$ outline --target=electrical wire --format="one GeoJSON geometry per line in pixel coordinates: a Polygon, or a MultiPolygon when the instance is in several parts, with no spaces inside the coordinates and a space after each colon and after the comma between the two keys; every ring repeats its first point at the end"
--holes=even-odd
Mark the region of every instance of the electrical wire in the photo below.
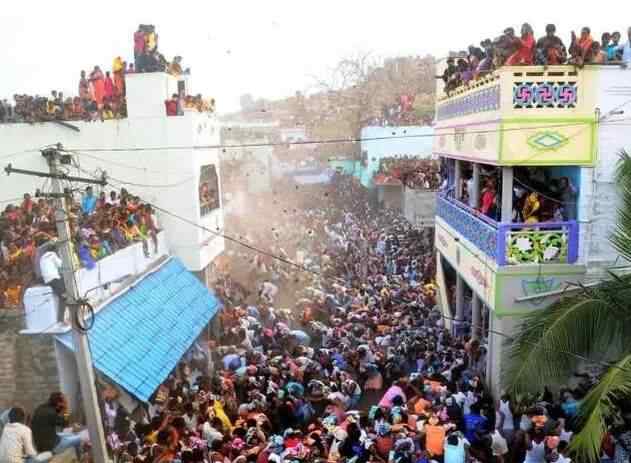
{"type": "MultiPolygon", "coordinates": [[[[159,206],[154,203],[143,198],[139,197],[142,201],[154,209],[190,225],[217,236],[225,239],[257,253],[271,258],[280,262],[298,269],[318,276],[319,277],[325,277],[319,272],[308,268],[302,265],[283,257],[261,249],[236,238],[206,227],[159,206]]],[[[335,278],[339,281],[343,280],[340,278],[335,278]]]]}
{"type": "Polygon", "coordinates": [[[26,149],[28,150],[23,150],[18,152],[10,153],[0,156],[0,160],[3,160],[11,158],[17,156],[21,154],[25,154],[33,152],[39,152],[42,150],[40,149],[26,149]]]}
{"type": "MultiPolygon", "coordinates": [[[[552,353],[559,353],[576,358],[579,360],[590,363],[597,363],[608,368],[616,368],[631,374],[631,370],[619,366],[614,363],[591,359],[583,355],[561,349],[555,348],[550,350],[552,353]]],[[[469,326],[481,329],[483,333],[485,330],[492,334],[500,336],[510,341],[515,341],[515,336],[506,334],[506,333],[496,330],[490,328],[480,324],[474,324],[471,322],[466,322],[469,326]]],[[[454,317],[450,317],[441,312],[441,317],[444,319],[464,324],[465,320],[459,320],[454,317]]],[[[539,346],[541,343],[529,341],[522,341],[533,346],[539,346]]]]}
{"type": "MultiPolygon", "coordinates": [[[[400,139],[431,138],[442,136],[456,136],[459,134],[438,134],[434,132],[430,134],[421,134],[399,135],[375,137],[351,137],[336,139],[310,140],[300,140],[292,142],[269,142],[236,144],[226,145],[222,144],[214,145],[147,147],[111,148],[68,148],[67,151],[90,152],[131,152],[154,151],[181,150],[197,150],[220,149],[269,147],[284,146],[319,145],[393,140],[400,139]]],[[[482,130],[476,130],[465,132],[468,135],[500,133],[524,131],[530,131],[540,129],[547,129],[589,125],[592,121],[577,122],[558,124],[551,124],[538,126],[518,127],[482,130]]],[[[616,123],[622,121],[631,121],[631,117],[614,121],[604,122],[600,124],[607,124],[616,123]]]]}
{"type": "Polygon", "coordinates": [[[167,184],[163,185],[155,184],[143,184],[137,183],[121,180],[111,176],[108,173],[107,178],[115,181],[120,184],[124,185],[140,187],[153,188],[174,188],[178,187],[195,180],[195,176],[188,177],[181,181],[173,184],[167,184]]]}
{"type": "Polygon", "coordinates": [[[7,199],[3,200],[0,200],[0,204],[8,203],[12,203],[20,201],[23,201],[24,198],[22,197],[18,197],[16,198],[7,199]]]}
{"type": "MultiPolygon", "coordinates": [[[[328,278],[321,273],[311,270],[291,261],[261,250],[233,238],[214,232],[208,228],[191,221],[167,210],[151,204],[152,207],[166,214],[178,219],[191,225],[218,235],[235,242],[257,252],[259,252],[296,267],[314,274],[322,278],[328,278]]],[[[567,351],[555,351],[568,355],[573,356],[578,359],[584,361],[592,361],[589,358],[578,354],[567,351]]],[[[496,330],[489,330],[489,331],[512,340],[514,337],[496,330]]],[[[599,362],[603,365],[609,367],[614,367],[617,365],[607,362],[599,362]]],[[[450,318],[443,314],[443,317],[457,321],[455,318],[450,318]]],[[[476,325],[476,327],[480,327],[482,325],[476,325]]],[[[337,278],[338,281],[343,279],[337,278]]]]}
{"type": "MultiPolygon", "coordinates": [[[[237,239],[214,231],[149,202],[145,202],[153,208],[188,224],[229,240],[256,252],[270,257],[274,259],[297,268],[304,271],[314,274],[318,277],[343,281],[343,279],[336,277],[326,277],[320,272],[315,271],[289,260],[252,246],[237,239]]],[[[84,334],[92,328],[94,324],[95,316],[94,311],[91,305],[85,301],[77,301],[82,307],[87,308],[90,322],[88,325],[84,325],[85,315],[80,314],[80,310],[75,310],[75,323],[78,329],[84,333],[84,334]]],[[[491,329],[481,325],[469,325],[486,330],[490,333],[504,337],[510,340],[514,340],[514,336],[509,335],[500,331],[491,329]]],[[[556,352],[571,356],[583,361],[593,362],[593,360],[580,354],[562,350],[555,349],[556,352]]],[[[615,367],[625,371],[628,371],[610,362],[599,361],[593,363],[598,363],[609,368],[615,367]]],[[[445,319],[460,322],[462,321],[444,314],[440,315],[445,319]]],[[[59,322],[56,322],[38,333],[45,333],[59,322]]],[[[536,342],[530,344],[538,345],[536,342]]]]}
{"type": "Polygon", "coordinates": [[[167,172],[176,172],[174,171],[164,171],[152,170],[147,168],[119,162],[108,159],[95,156],[89,154],[78,150],[71,150],[62,148],[58,150],[62,152],[77,156],[77,158],[73,158],[75,161],[75,167],[81,167],[78,158],[79,156],[84,157],[100,162],[123,168],[140,171],[147,173],[163,174],[167,172]]]}

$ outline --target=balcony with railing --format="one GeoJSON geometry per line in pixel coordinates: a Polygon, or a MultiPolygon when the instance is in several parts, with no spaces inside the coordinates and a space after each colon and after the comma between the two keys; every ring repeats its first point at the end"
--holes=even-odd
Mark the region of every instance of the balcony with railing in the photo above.
{"type": "Polygon", "coordinates": [[[598,66],[588,67],[579,70],[573,66],[526,66],[512,67],[506,66],[480,79],[472,82],[438,98],[436,105],[436,135],[433,147],[434,153],[443,156],[498,165],[592,165],[594,161],[597,115],[594,110],[597,99],[598,66]]]}
{"type": "Polygon", "coordinates": [[[456,232],[493,260],[499,266],[508,266],[534,264],[573,264],[577,262],[578,256],[578,225],[575,220],[556,222],[522,223],[506,223],[498,222],[482,214],[478,211],[457,200],[440,194],[437,199],[436,210],[436,215],[456,232]]]}

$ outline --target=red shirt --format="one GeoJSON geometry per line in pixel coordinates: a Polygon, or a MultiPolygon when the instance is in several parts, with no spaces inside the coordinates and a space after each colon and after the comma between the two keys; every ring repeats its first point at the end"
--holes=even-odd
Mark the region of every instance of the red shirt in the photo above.
{"type": "Polygon", "coordinates": [[[481,212],[486,215],[490,210],[492,207],[495,200],[495,196],[496,196],[495,192],[490,190],[488,190],[483,193],[482,198],[482,203],[481,212]]]}
{"type": "Polygon", "coordinates": [[[138,31],[134,33],[134,51],[137,52],[143,52],[145,48],[145,39],[144,32],[140,31],[138,31]]]}
{"type": "Polygon", "coordinates": [[[22,207],[23,210],[29,213],[31,212],[34,204],[32,200],[24,200],[21,207],[22,207]]]}
{"type": "Polygon", "coordinates": [[[165,103],[167,116],[176,116],[177,114],[177,102],[171,99],[172,100],[166,100],[165,103]]]}

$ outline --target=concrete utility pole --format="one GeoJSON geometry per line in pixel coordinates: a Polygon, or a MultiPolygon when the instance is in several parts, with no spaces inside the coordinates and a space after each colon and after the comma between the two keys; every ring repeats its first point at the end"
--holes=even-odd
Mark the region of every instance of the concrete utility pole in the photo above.
{"type": "MultiPolygon", "coordinates": [[[[70,227],[66,205],[66,199],[60,180],[58,168],[59,154],[55,147],[41,152],[48,162],[53,193],[56,198],[55,218],[61,254],[63,276],[66,289],[66,304],[69,309],[72,322],[73,341],[83,403],[84,411],[86,415],[94,463],[109,463],[103,424],[95,384],[95,379],[87,333],[81,330],[78,322],[80,315],[78,301],[80,297],[79,292],[74,275],[75,271],[70,227]]],[[[97,183],[92,180],[90,183],[97,183]]]]}

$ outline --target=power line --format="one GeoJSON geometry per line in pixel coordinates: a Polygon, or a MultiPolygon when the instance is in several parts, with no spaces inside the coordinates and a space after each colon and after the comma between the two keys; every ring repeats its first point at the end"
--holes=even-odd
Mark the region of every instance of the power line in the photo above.
{"type": "Polygon", "coordinates": [[[101,162],[115,166],[135,170],[142,171],[146,173],[153,173],[158,174],[171,173],[176,171],[164,171],[152,170],[145,167],[137,166],[107,159],[94,156],[84,152],[77,150],[61,149],[58,151],[62,152],[72,154],[79,156],[88,158],[96,161],[101,162]]]}
{"type": "MultiPolygon", "coordinates": [[[[225,144],[212,145],[180,146],[111,148],[93,148],[69,149],[66,151],[93,152],[131,152],[154,151],[179,150],[201,150],[216,149],[249,148],[284,146],[295,146],[329,144],[352,143],[403,139],[426,138],[434,138],[440,136],[455,136],[458,134],[442,134],[433,133],[429,134],[421,134],[399,135],[376,137],[350,137],[338,139],[310,140],[287,142],[271,142],[251,143],[224,145],[225,144]]],[[[536,126],[506,128],[468,131],[467,135],[502,133],[520,131],[526,131],[577,126],[583,126],[591,123],[591,121],[536,126]]],[[[631,120],[630,118],[606,122],[600,124],[613,124],[623,121],[631,120]]],[[[596,123],[599,121],[595,120],[592,122],[596,123]]]]}
{"type": "MultiPolygon", "coordinates": [[[[62,151],[81,156],[85,156],[98,161],[126,168],[161,174],[169,172],[165,171],[150,171],[142,167],[119,163],[87,154],[83,151],[108,152],[147,151],[182,149],[217,149],[222,147],[226,148],[249,147],[279,146],[285,146],[289,143],[255,143],[257,144],[229,145],[205,145],[186,147],[158,147],[136,148],[127,149],[123,148],[99,149],[84,149],[80,150],[72,149],[63,149],[62,151]]],[[[306,144],[369,141],[397,139],[399,138],[422,137],[430,137],[456,135],[456,134],[434,134],[423,134],[386,137],[377,137],[361,139],[335,140],[309,141],[301,142],[299,141],[288,144],[306,144]]],[[[177,183],[164,185],[154,184],[146,184],[136,183],[119,180],[117,181],[123,184],[140,187],[155,188],[171,188],[180,186],[196,178],[192,176],[177,183]]],[[[505,129],[482,131],[477,131],[467,132],[468,134],[487,133],[492,133],[510,131],[533,130],[539,127],[518,127],[505,129]]],[[[576,123],[542,126],[539,128],[567,127],[568,126],[581,126],[587,124],[587,122],[580,122],[576,123]]],[[[526,164],[533,158],[539,155],[536,153],[529,157],[512,165],[517,166],[526,164]]],[[[626,120],[631,120],[631,118],[614,121],[604,122],[598,122],[604,119],[606,115],[600,118],[597,122],[603,124],[612,124],[626,120]]],[[[630,101],[619,106],[621,107],[630,102],[630,101]]],[[[108,177],[116,180],[114,177],[108,177]]]]}
{"type": "Polygon", "coordinates": [[[211,229],[163,208],[155,204],[140,197],[141,200],[155,209],[163,213],[179,220],[193,226],[217,236],[240,245],[248,249],[299,269],[316,275],[322,277],[321,273],[311,269],[285,258],[263,250],[249,244],[236,238],[211,229]]]}
{"type": "MultiPolygon", "coordinates": [[[[174,188],[185,184],[195,179],[195,176],[190,176],[179,182],[172,184],[144,184],[131,182],[118,179],[109,175],[110,174],[105,173],[108,180],[113,180],[118,183],[122,185],[151,188],[174,188]]],[[[76,166],[78,170],[84,173],[92,176],[98,178],[96,175],[86,170],[76,166]]],[[[96,172],[104,172],[100,169],[97,169],[96,172]]]]}
{"type": "Polygon", "coordinates": [[[7,154],[0,156],[0,160],[3,160],[20,155],[20,154],[24,154],[32,152],[39,152],[41,151],[40,147],[35,149],[29,149],[7,154]]]}
{"type": "Polygon", "coordinates": [[[22,197],[18,197],[16,198],[7,199],[3,200],[0,200],[0,204],[7,203],[11,203],[21,201],[23,201],[24,198],[22,197]]]}
{"type": "MultiPolygon", "coordinates": [[[[322,278],[328,278],[320,272],[314,271],[292,261],[262,250],[236,239],[214,231],[160,207],[153,205],[155,204],[148,203],[155,209],[189,224],[190,225],[194,226],[239,244],[247,248],[268,256],[280,261],[316,275],[322,278]]],[[[576,353],[556,349],[555,352],[559,352],[568,355],[573,356],[578,359],[584,361],[592,361],[591,359],[576,353]]],[[[488,329],[488,331],[514,341],[514,337],[502,332],[496,330],[488,329]]],[[[614,364],[602,361],[599,362],[604,366],[621,368],[614,364]]],[[[442,314],[443,318],[459,321],[454,318],[442,314]]],[[[487,328],[481,325],[474,325],[477,327],[487,328]]],[[[335,277],[333,279],[341,280],[343,279],[335,277]]],[[[537,343],[532,343],[533,345],[537,345],[537,343]]]]}
{"type": "MultiPolygon", "coordinates": [[[[148,203],[155,209],[189,224],[223,237],[231,241],[235,242],[252,250],[269,256],[280,261],[316,275],[323,278],[327,278],[321,273],[306,268],[296,263],[246,244],[241,241],[213,231],[205,227],[180,216],[167,210],[154,205],[155,204],[148,203]]],[[[559,352],[568,355],[573,356],[579,360],[588,361],[592,361],[589,358],[576,353],[556,349],[555,352],[559,352]]],[[[514,341],[514,337],[500,331],[488,329],[488,331],[507,338],[514,341]]],[[[601,361],[601,364],[608,367],[615,367],[620,368],[613,364],[607,362],[601,361]]],[[[443,317],[449,319],[456,320],[455,318],[449,317],[443,314],[443,317]]],[[[334,279],[343,280],[340,278],[334,277],[334,279]]],[[[474,325],[477,327],[481,327],[481,325],[474,325]]],[[[531,343],[534,345],[539,345],[536,343],[531,343]]]]}
{"type": "MultiPolygon", "coordinates": [[[[340,281],[344,279],[337,277],[327,277],[320,272],[312,270],[290,260],[263,250],[237,239],[215,231],[194,222],[170,211],[143,200],[145,202],[153,208],[165,214],[215,235],[231,241],[260,254],[265,255],[281,262],[317,276],[321,278],[340,281]]],[[[469,325],[506,338],[513,341],[515,337],[497,330],[488,329],[483,325],[473,324],[469,325]]],[[[572,356],[580,360],[585,361],[593,362],[593,360],[579,354],[568,351],[555,349],[555,351],[563,354],[572,356]]],[[[602,361],[596,361],[607,368],[613,367],[618,368],[626,372],[623,368],[611,363],[602,361]]],[[[442,312],[441,316],[445,319],[459,322],[463,321],[446,315],[442,312]]],[[[57,322],[51,325],[41,332],[44,333],[54,326],[57,322]]],[[[530,342],[526,342],[535,346],[539,343],[530,342]]],[[[21,315],[26,317],[26,314],[21,315]]]]}
{"type": "MultiPolygon", "coordinates": [[[[554,349],[549,349],[549,351],[574,357],[580,360],[590,363],[597,363],[608,368],[616,368],[631,374],[631,370],[626,369],[615,364],[609,362],[591,359],[588,357],[569,351],[562,350],[555,347],[554,349]]],[[[510,341],[515,341],[515,336],[509,335],[503,332],[489,328],[484,325],[479,324],[467,323],[472,327],[479,328],[488,332],[505,338],[510,341]]],[[[453,317],[448,316],[441,312],[441,316],[442,318],[464,324],[464,320],[460,320],[453,317]]],[[[540,342],[527,341],[523,340],[524,343],[534,346],[540,346],[540,342]]]]}

